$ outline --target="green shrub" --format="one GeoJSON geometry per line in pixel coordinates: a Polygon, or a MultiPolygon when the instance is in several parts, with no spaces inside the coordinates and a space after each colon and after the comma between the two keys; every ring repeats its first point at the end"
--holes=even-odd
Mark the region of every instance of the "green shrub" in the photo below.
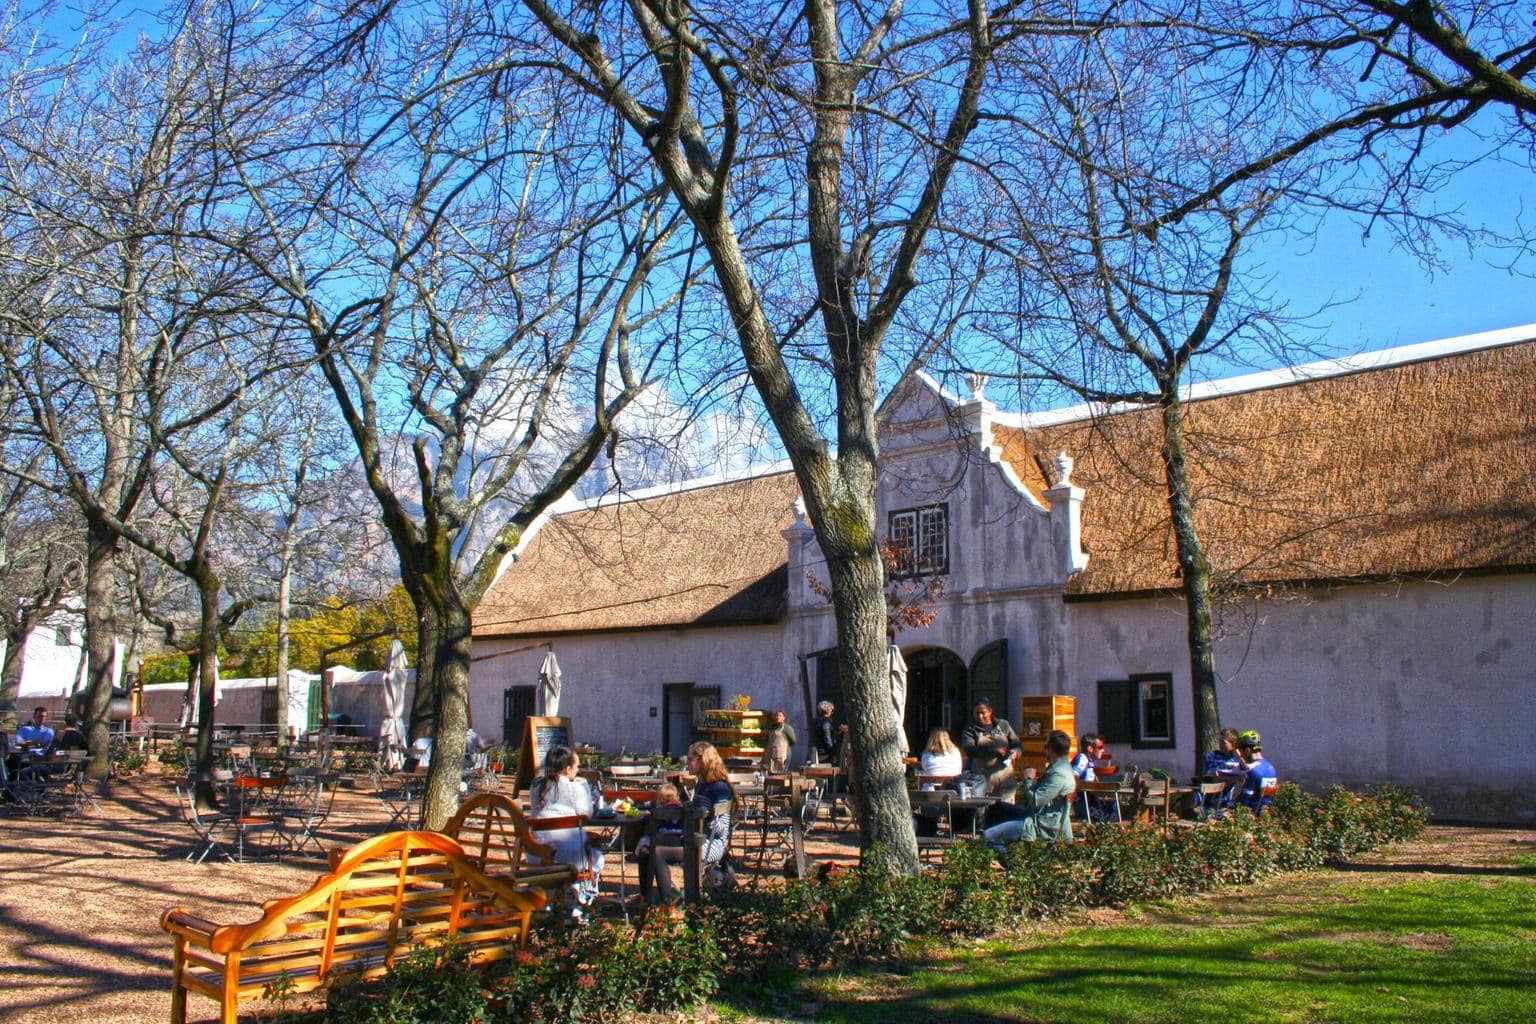
{"type": "Polygon", "coordinates": [[[593,924],[587,927],[558,929],[539,935],[529,948],[514,955],[496,986],[497,1019],[512,1024],[560,1024],[617,1020],[635,1013],[682,1011],[715,993],[724,959],[710,927],[655,913],[638,931],[614,924],[593,924]]]}
{"type": "Polygon", "coordinates": [[[465,948],[451,944],[417,950],[397,961],[385,976],[371,981],[356,981],[337,984],[328,993],[325,1016],[326,1024],[479,1024],[487,1019],[491,1003],[482,972],[470,964],[465,948]]]}
{"type": "Polygon", "coordinates": [[[148,761],[147,755],[134,744],[120,739],[112,739],[109,743],[109,757],[112,777],[125,778],[139,774],[144,771],[148,761]]]}

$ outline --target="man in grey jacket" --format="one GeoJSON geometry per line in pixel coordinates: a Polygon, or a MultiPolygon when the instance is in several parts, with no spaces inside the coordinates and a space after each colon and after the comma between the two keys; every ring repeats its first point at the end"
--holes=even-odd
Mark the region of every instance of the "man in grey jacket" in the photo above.
{"type": "Polygon", "coordinates": [[[1070,807],[1076,784],[1070,765],[1071,738],[1064,732],[1055,729],[1047,737],[1045,745],[1051,760],[1044,774],[1037,779],[1034,768],[1026,768],[1017,804],[1000,804],[995,810],[1010,819],[986,829],[982,837],[1001,854],[1006,843],[1022,840],[1055,839],[1069,842],[1073,840],[1070,818],[1070,807]]]}

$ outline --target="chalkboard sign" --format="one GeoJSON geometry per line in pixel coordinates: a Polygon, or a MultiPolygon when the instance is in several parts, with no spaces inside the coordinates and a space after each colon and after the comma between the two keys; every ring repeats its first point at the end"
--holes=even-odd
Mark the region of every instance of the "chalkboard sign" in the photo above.
{"type": "Polygon", "coordinates": [[[525,722],[520,751],[517,784],[519,789],[529,786],[540,772],[550,749],[557,746],[572,747],[570,718],[564,717],[528,716],[525,722]]]}

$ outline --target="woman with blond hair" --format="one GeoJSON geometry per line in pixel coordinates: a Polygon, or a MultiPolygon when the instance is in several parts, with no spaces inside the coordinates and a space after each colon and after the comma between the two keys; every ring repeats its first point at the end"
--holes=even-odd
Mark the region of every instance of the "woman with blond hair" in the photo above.
{"type": "MultiPolygon", "coordinates": [[[[963,762],[962,753],[946,729],[936,728],[930,733],[927,743],[920,756],[920,774],[924,776],[947,777],[959,777],[963,770],[963,762]]],[[[927,791],[936,788],[935,783],[925,782],[922,788],[927,791]]]]}
{"type": "MultiPolygon", "coordinates": [[[[710,743],[700,741],[690,745],[686,757],[686,769],[697,778],[692,799],[684,810],[685,815],[705,817],[706,825],[702,856],[704,866],[720,868],[729,882],[733,880],[725,860],[732,826],[731,808],[735,797],[724,764],[716,748],[710,743]]],[[[685,849],[680,845],[656,845],[653,851],[651,866],[655,883],[652,893],[658,902],[669,902],[674,896],[675,890],[670,865],[682,861],[685,849]]]]}

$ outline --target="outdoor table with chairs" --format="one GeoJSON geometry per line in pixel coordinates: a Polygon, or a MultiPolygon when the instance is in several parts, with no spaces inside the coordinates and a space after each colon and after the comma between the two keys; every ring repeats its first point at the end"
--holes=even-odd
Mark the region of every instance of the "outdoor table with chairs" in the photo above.
{"type": "Polygon", "coordinates": [[[42,748],[20,750],[0,771],[0,780],[7,800],[27,814],[50,814],[68,817],[80,815],[88,806],[101,813],[86,784],[84,766],[90,759],[88,753],[69,751],[50,752],[42,748]]]}

